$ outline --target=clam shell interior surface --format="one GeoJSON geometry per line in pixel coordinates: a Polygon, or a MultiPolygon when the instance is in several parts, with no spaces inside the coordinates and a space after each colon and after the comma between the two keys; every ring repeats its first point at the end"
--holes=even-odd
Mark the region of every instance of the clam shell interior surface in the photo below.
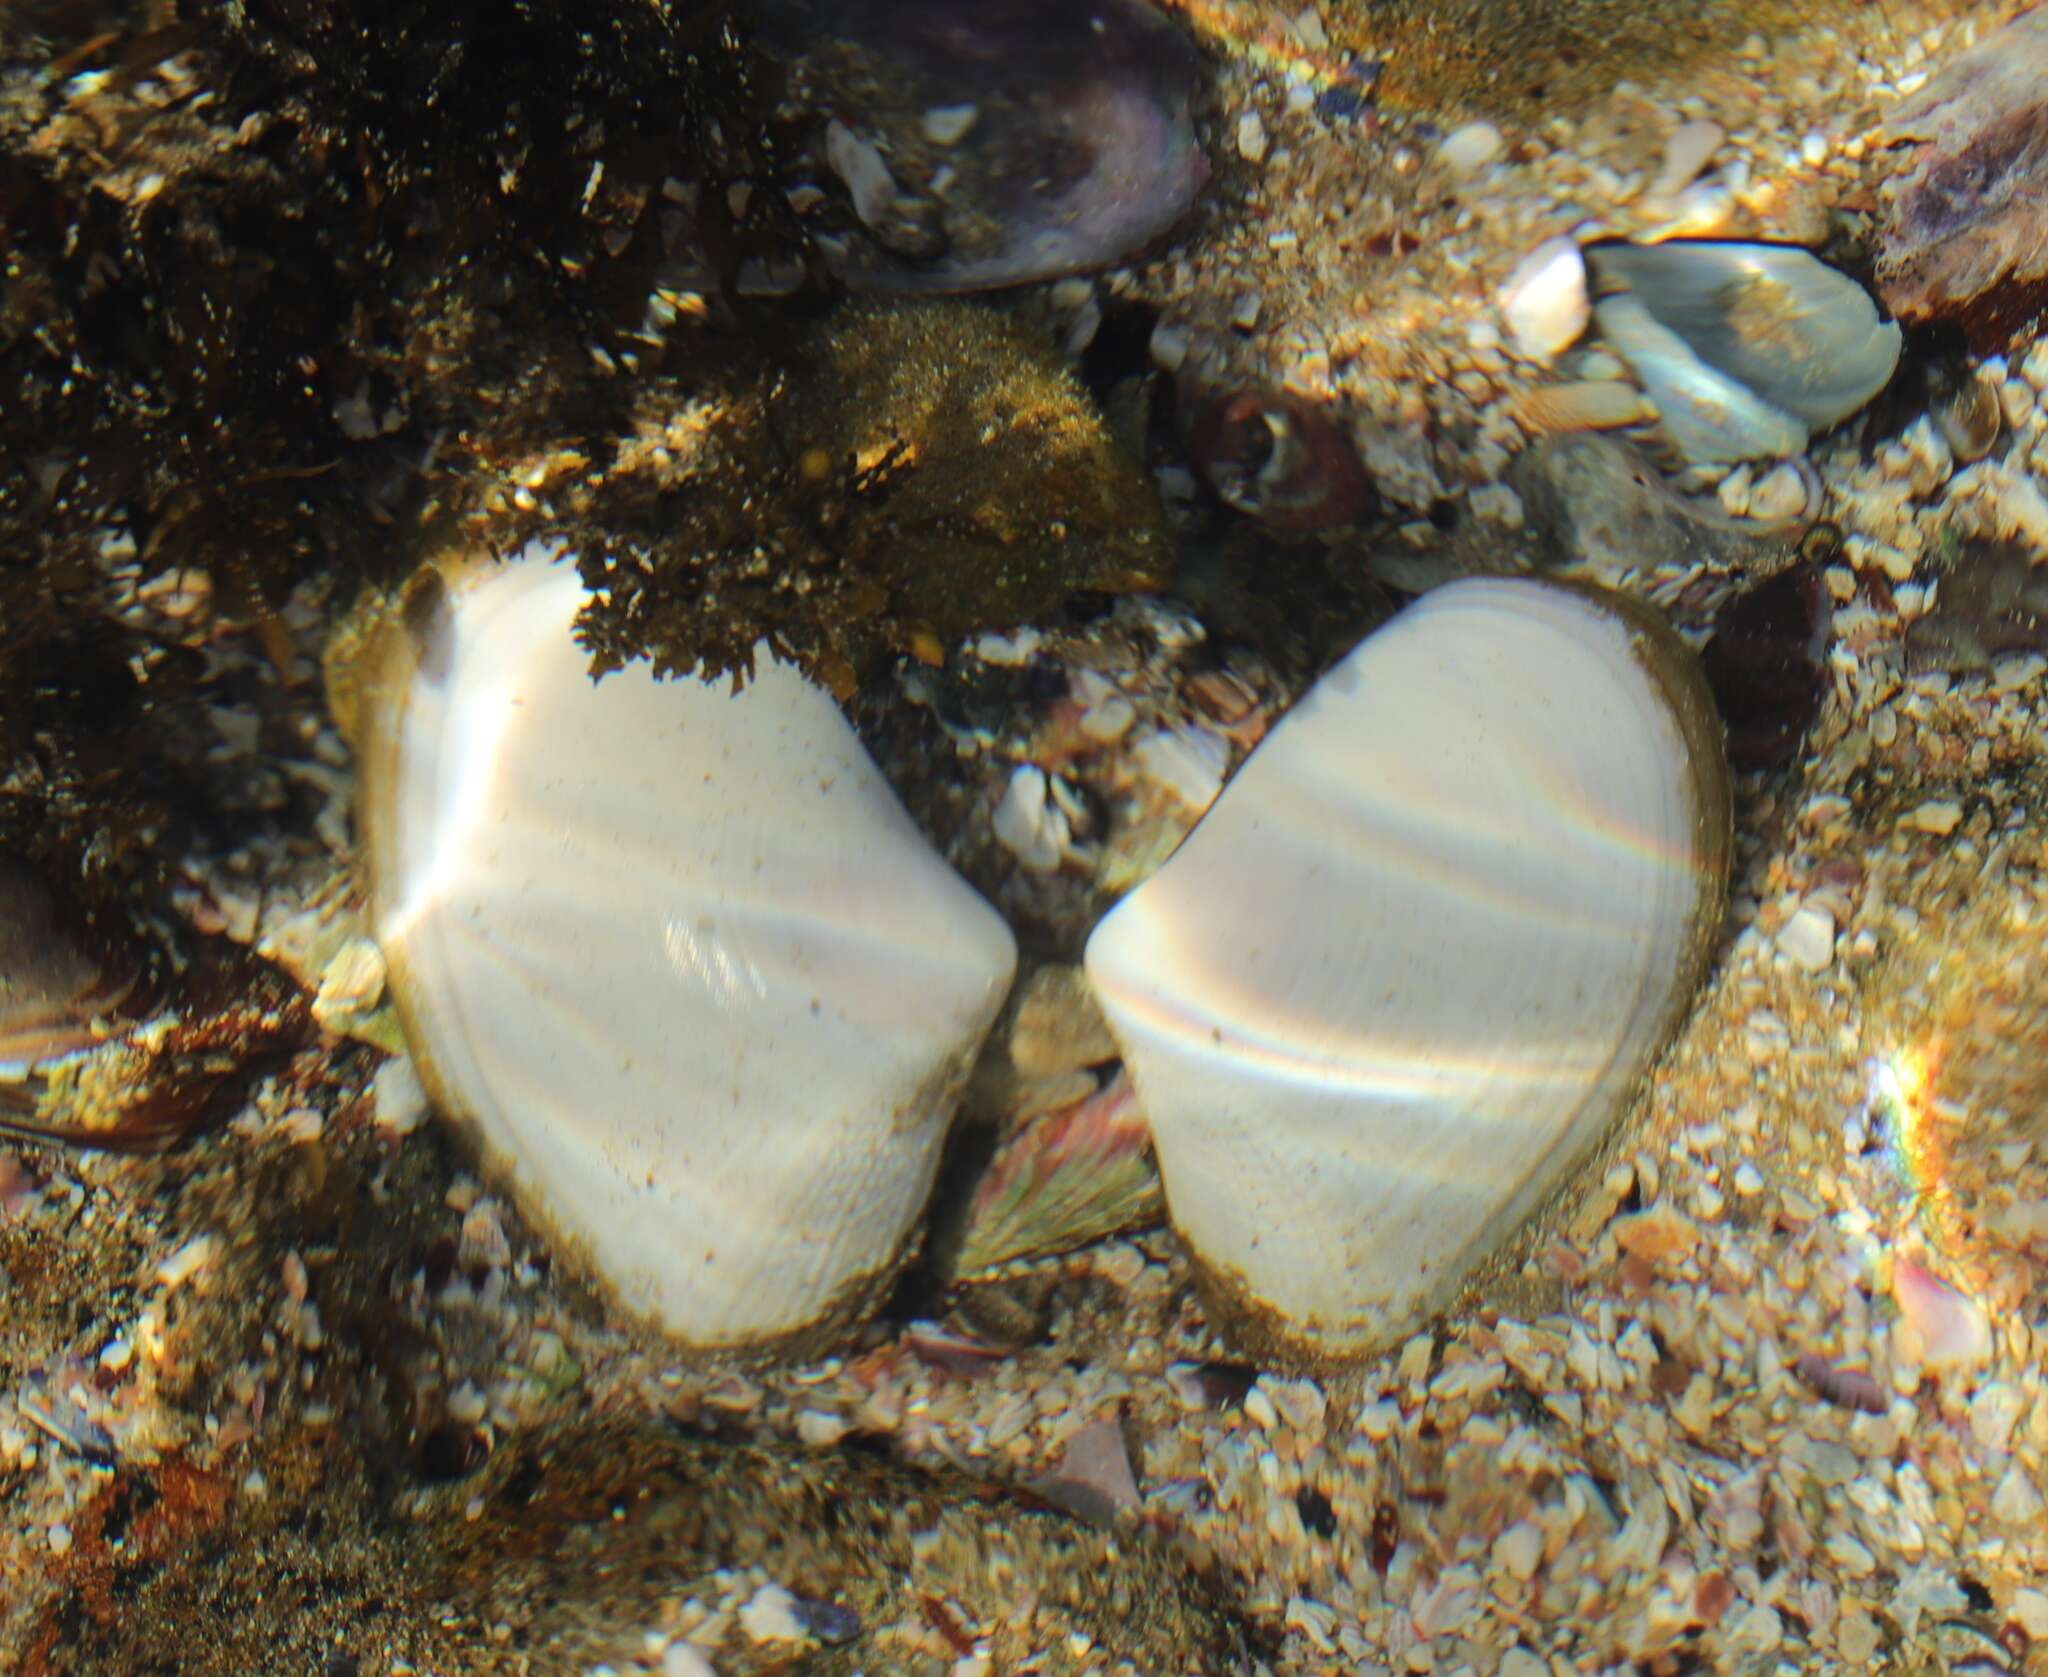
{"type": "Polygon", "coordinates": [[[1264,742],[1172,859],[1101,922],[1085,958],[1150,1119],[1172,1219],[1248,1341],[1326,1358],[1385,1344],[1440,1307],[1596,1146],[1673,1027],[1713,948],[1728,867],[1729,801],[1717,725],[1690,653],[1637,609],[1583,590],[1528,580],[1476,580],[1445,586],[1406,610],[1329,672],[1264,742]]]}
{"type": "Polygon", "coordinates": [[[1602,298],[1594,307],[1603,334],[1643,380],[1680,449],[1693,460],[1730,460],[1796,453],[1805,446],[1807,432],[1825,431],[1867,404],[1889,381],[1901,356],[1902,336],[1899,326],[1882,320],[1870,295],[1859,283],[1797,247],[1745,242],[1679,240],[1656,245],[1610,243],[1592,246],[1585,257],[1602,298]]]}
{"type": "Polygon", "coordinates": [[[1011,979],[1016,947],[1003,921],[925,844],[828,696],[767,656],[741,693],[631,667],[594,683],[570,627],[585,594],[572,566],[530,557],[418,579],[367,683],[364,810],[374,923],[417,1060],[440,1107],[473,1126],[488,1167],[635,1312],[700,1347],[759,1345],[852,1315],[887,1274],[927,1196],[954,1095],[1011,979]]]}

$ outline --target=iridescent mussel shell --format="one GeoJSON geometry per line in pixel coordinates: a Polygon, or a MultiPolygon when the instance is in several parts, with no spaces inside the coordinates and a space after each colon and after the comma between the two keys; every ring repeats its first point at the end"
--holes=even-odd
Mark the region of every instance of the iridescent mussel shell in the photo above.
{"type": "Polygon", "coordinates": [[[893,292],[968,292],[1015,285],[1110,266],[1167,232],[1188,210],[1209,173],[1191,118],[1200,78],[1197,52],[1178,24],[1144,0],[988,0],[970,7],[906,0],[756,0],[748,9],[765,47],[787,65],[784,111],[804,135],[787,189],[835,271],[857,288],[893,292]]]}

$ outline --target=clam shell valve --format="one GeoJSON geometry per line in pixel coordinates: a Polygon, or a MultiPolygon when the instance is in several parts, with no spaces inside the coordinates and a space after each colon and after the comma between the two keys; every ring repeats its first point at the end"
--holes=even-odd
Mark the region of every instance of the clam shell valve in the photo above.
{"type": "Polygon", "coordinates": [[[1890,381],[1902,353],[1902,330],[1881,318],[1871,297],[1856,281],[1796,247],[1707,240],[1676,240],[1654,246],[1603,242],[1584,254],[1596,291],[1594,316],[1607,343],[1632,369],[1655,406],[1669,440],[1689,463],[1792,457],[1872,400],[1890,381]]]}
{"type": "Polygon", "coordinates": [[[1003,921],[924,843],[827,695],[766,655],[744,691],[656,678],[637,665],[593,682],[570,629],[585,592],[572,566],[531,558],[426,571],[370,648],[357,711],[371,912],[415,1057],[437,1106],[472,1132],[487,1171],[634,1313],[699,1348],[791,1346],[857,1316],[884,1286],[927,1197],[953,1100],[1012,977],[1016,947],[1003,921]]]}
{"type": "Polygon", "coordinates": [[[1730,801],[1718,722],[1694,658],[1659,619],[1621,599],[1548,581],[1482,579],[1447,585],[1414,604],[1327,674],[1261,745],[1176,855],[1097,926],[1085,960],[1150,1119],[1170,1212],[1229,1328],[1249,1350],[1321,1363],[1382,1347],[1446,1305],[1597,1147],[1681,1017],[1715,947],[1730,861],[1730,801]]]}

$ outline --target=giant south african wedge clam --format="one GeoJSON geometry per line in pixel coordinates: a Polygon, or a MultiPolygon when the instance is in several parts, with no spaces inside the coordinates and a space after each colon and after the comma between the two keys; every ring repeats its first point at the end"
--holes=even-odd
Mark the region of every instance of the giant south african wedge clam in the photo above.
{"type": "Polygon", "coordinates": [[[1381,1346],[1443,1306],[1600,1141],[1663,1045],[1709,960],[1718,929],[1731,845],[1729,795],[1718,726],[1695,660],[1662,622],[1622,599],[1551,582],[1486,579],[1449,584],[1415,603],[1331,670],[1260,746],[1177,853],[1096,928],[1085,959],[1150,1121],[1172,1219],[1244,1344],[1317,1362],[1381,1346]]]}
{"type": "Polygon", "coordinates": [[[797,673],[765,657],[745,690],[657,680],[640,664],[593,682],[570,625],[586,594],[573,566],[530,553],[513,562],[461,561],[423,571],[336,688],[336,709],[358,744],[371,917],[421,1074],[440,1109],[469,1128],[491,1173],[631,1310],[697,1348],[768,1347],[844,1322],[877,1296],[926,1200],[954,1098],[1010,981],[1016,950],[1006,925],[924,844],[831,700],[797,673]]]}

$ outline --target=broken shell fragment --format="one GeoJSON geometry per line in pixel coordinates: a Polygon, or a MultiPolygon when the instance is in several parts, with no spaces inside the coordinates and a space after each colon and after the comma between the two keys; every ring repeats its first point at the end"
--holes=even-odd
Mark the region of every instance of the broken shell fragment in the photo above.
{"type": "Polygon", "coordinates": [[[1797,247],[1734,242],[1677,240],[1655,245],[1615,243],[1589,247],[1585,255],[1595,286],[1594,315],[1604,339],[1643,383],[1674,446],[1695,464],[1786,457],[1804,452],[1812,433],[1829,429],[1862,407],[1888,383],[1900,356],[1902,337],[1896,324],[1879,320],[1875,305],[1862,286],[1797,247]]]}
{"type": "Polygon", "coordinates": [[[640,664],[593,683],[570,626],[586,595],[573,567],[530,555],[514,563],[460,562],[422,573],[369,649],[355,697],[371,921],[423,1080],[440,1109],[469,1128],[490,1172],[631,1310],[697,1347],[769,1347],[857,1316],[886,1282],[929,1192],[952,1102],[1007,988],[1016,953],[1009,930],[918,835],[832,701],[798,673],[765,657],[745,690],[657,680],[640,664]]]}
{"type": "Polygon", "coordinates": [[[1618,429],[1657,420],[1657,410],[1637,387],[1620,380],[1591,380],[1531,387],[1511,404],[1516,419],[1534,435],[1564,435],[1581,432],[1618,429]]]}
{"type": "Polygon", "coordinates": [[[1126,1074],[1119,1073],[1105,1087],[1062,1109],[1038,1115],[1000,1147],[976,1185],[966,1210],[957,1253],[942,1265],[954,1278],[972,1279],[1014,1259],[1039,1257],[1068,1250],[1158,1219],[1158,1182],[1149,1157],[1149,1131],[1126,1074]]]}
{"type": "Polygon", "coordinates": [[[1250,1349],[1314,1361],[1380,1348],[1444,1305],[1598,1145],[1680,1017],[1716,943],[1731,845],[1727,774],[1712,706],[1694,659],[1662,621],[1621,598],[1542,581],[1481,579],[1448,584],[1415,603],[1333,669],[1266,739],[1174,857],[1100,924],[1085,957],[1151,1125],[1170,1214],[1230,1325],[1250,1349]]]}

